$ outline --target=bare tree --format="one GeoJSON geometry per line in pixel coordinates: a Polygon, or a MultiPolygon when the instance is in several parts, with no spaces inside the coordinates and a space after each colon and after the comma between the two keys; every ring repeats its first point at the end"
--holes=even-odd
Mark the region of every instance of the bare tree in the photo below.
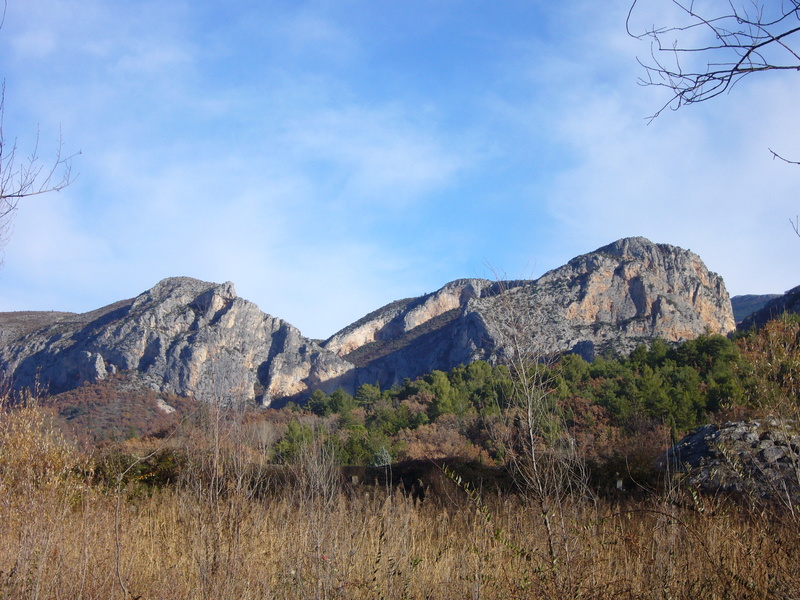
{"type": "MultiPolygon", "coordinates": [[[[32,151],[21,157],[16,138],[10,140],[5,138],[5,79],[0,86],[0,248],[8,240],[11,224],[19,202],[24,198],[61,190],[70,185],[74,180],[72,169],[72,159],[81,152],[66,155],[63,151],[63,144],[60,132],[56,145],[55,157],[48,163],[42,162],[39,156],[39,146],[40,136],[38,130],[32,151]]],[[[8,1],[4,0],[0,17],[0,30],[4,23],[8,1]]]]}
{"type": "Polygon", "coordinates": [[[487,299],[486,312],[486,325],[492,338],[496,341],[497,359],[508,368],[512,385],[510,402],[502,408],[500,426],[496,432],[497,440],[505,450],[510,466],[526,497],[538,511],[547,532],[547,552],[553,575],[558,561],[570,565],[575,550],[570,543],[567,507],[576,507],[588,494],[586,466],[567,427],[563,413],[554,394],[551,364],[554,355],[544,346],[539,332],[544,328],[546,317],[532,296],[530,286],[509,287],[500,279],[497,294],[487,299]]]}
{"type": "Polygon", "coordinates": [[[626,24],[628,33],[636,39],[649,40],[651,45],[650,60],[639,60],[647,74],[639,81],[643,84],[668,88],[673,96],[650,118],[654,118],[668,107],[675,110],[684,105],[706,101],[729,91],[741,79],[751,74],[779,70],[800,71],[800,0],[728,0],[724,2],[697,2],[693,0],[669,0],[679,10],[676,23],[661,26],[651,25],[637,31],[632,24],[644,0],[634,0],[629,12],[626,24]]]}

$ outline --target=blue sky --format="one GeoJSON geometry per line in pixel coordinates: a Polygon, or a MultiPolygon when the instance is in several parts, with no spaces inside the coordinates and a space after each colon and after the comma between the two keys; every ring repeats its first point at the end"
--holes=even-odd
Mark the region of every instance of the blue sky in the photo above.
{"type": "MultiPolygon", "coordinates": [[[[493,275],[488,266],[511,277],[533,277],[619,238],[637,235],[691,249],[724,278],[731,294],[781,292],[799,283],[795,267],[800,245],[788,222],[800,212],[800,168],[773,160],[767,148],[800,157],[796,100],[800,95],[800,76],[791,72],[742,81],[732,94],[647,121],[666,99],[663,90],[638,86],[637,56],[647,56],[650,47],[625,35],[626,4],[589,1],[367,1],[171,0],[10,0],[0,39],[0,72],[6,83],[5,134],[26,151],[41,131],[40,154],[46,163],[61,130],[67,151],[82,151],[73,164],[80,177],[63,192],[29,199],[20,206],[0,271],[0,310],[90,310],[146,290],[164,277],[184,275],[211,281],[233,281],[240,296],[299,327],[306,336],[323,338],[387,302],[432,291],[456,278],[493,275]]],[[[643,23],[659,22],[669,11],[663,0],[653,0],[636,16],[643,23]]]]}

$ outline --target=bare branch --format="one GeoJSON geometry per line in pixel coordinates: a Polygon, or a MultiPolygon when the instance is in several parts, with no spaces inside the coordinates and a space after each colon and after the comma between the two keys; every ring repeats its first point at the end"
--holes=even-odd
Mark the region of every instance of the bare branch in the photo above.
{"type": "Polygon", "coordinates": [[[800,161],[796,161],[787,159],[774,151],[772,149],[768,149],[771,154],[773,155],[773,159],[778,159],[784,162],[795,165],[800,165],[800,161]]]}
{"type": "MultiPolygon", "coordinates": [[[[17,141],[8,142],[5,137],[4,127],[5,105],[5,81],[0,87],[0,248],[8,236],[13,216],[21,199],[51,192],[58,192],[70,185],[76,178],[72,170],[72,160],[82,152],[66,155],[63,151],[63,142],[60,132],[56,145],[55,157],[48,167],[42,163],[39,156],[39,148],[40,134],[38,130],[32,151],[24,160],[19,159],[17,141]]],[[[5,4],[0,19],[1,25],[5,12],[5,4]]]]}
{"type": "Polygon", "coordinates": [[[632,20],[640,0],[633,0],[625,25],[629,35],[637,39],[650,41],[650,58],[646,61],[638,60],[646,72],[640,84],[668,88],[672,94],[668,101],[652,116],[651,120],[668,108],[675,110],[684,105],[706,101],[730,91],[737,82],[748,75],[775,70],[800,70],[800,0],[767,3],[760,0],[754,0],[750,3],[729,2],[723,14],[705,15],[696,12],[694,2],[671,0],[680,10],[686,22],[670,26],[650,26],[639,32],[633,31],[632,20]],[[705,66],[695,66],[693,58],[685,69],[680,56],[701,55],[705,57],[705,66]]]}

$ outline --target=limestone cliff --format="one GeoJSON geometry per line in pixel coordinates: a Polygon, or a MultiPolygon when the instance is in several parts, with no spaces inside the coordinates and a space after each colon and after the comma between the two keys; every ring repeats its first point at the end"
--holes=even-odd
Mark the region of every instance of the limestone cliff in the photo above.
{"type": "MultiPolygon", "coordinates": [[[[82,315],[60,314],[40,328],[23,334],[0,349],[0,368],[19,387],[32,387],[35,383],[55,392],[102,379],[110,372],[121,370],[138,373],[143,383],[161,391],[195,396],[200,399],[255,400],[267,406],[273,399],[301,394],[312,388],[346,384],[353,366],[305,338],[290,324],[261,312],[256,305],[237,296],[231,283],[215,284],[188,278],[169,278],[135,298],[82,315]]],[[[0,317],[0,323],[14,322],[13,314],[0,317]]]]}
{"type": "MultiPolygon", "coordinates": [[[[640,237],[623,239],[572,260],[566,265],[547,273],[526,288],[528,306],[542,314],[540,330],[536,332],[540,344],[545,350],[558,352],[590,344],[601,350],[609,349],[625,353],[641,343],[658,337],[670,342],[678,342],[694,338],[706,332],[726,334],[734,330],[735,326],[730,300],[721,277],[709,271],[697,255],[689,251],[664,244],[656,244],[640,237]]],[[[495,297],[489,299],[488,303],[501,301],[495,297]]]]}
{"type": "Polygon", "coordinates": [[[626,238],[577,258],[534,281],[494,282],[476,279],[455,281],[432,294],[388,305],[333,336],[324,345],[357,365],[356,382],[390,385],[435,369],[445,370],[478,359],[501,360],[505,351],[501,323],[511,315],[525,318],[524,328],[531,342],[543,355],[575,350],[590,360],[597,351],[608,350],[626,353],[639,344],[657,337],[676,343],[709,332],[726,334],[735,328],[729,295],[720,276],[709,272],[699,257],[689,251],[663,244],[655,244],[643,238],[626,238]]]}
{"type": "MultiPolygon", "coordinates": [[[[460,311],[470,299],[497,294],[502,284],[482,279],[462,279],[448,283],[437,291],[420,297],[396,301],[373,312],[337,333],[323,343],[324,347],[341,356],[346,356],[367,345],[392,341],[403,337],[413,330],[425,325],[454,311],[460,311]]],[[[512,287],[523,282],[504,282],[503,287],[512,287]]]]}
{"type": "Polygon", "coordinates": [[[494,282],[481,279],[461,279],[448,284],[432,294],[394,302],[370,314],[318,345],[286,322],[261,312],[256,305],[236,296],[232,284],[213,284],[187,278],[169,278],[138,296],[89,313],[0,313],[0,371],[18,387],[44,386],[55,393],[99,380],[120,369],[152,389],[205,399],[253,399],[267,406],[275,399],[298,398],[319,387],[328,392],[340,386],[351,392],[362,383],[380,383],[383,388],[437,369],[444,370],[479,359],[503,361],[509,320],[521,325],[527,341],[545,355],[574,350],[588,359],[604,349],[625,353],[657,336],[673,343],[692,338],[707,331],[725,334],[735,328],[731,303],[721,278],[708,270],[698,256],[684,249],[629,237],[579,257],[533,281],[494,282]]]}

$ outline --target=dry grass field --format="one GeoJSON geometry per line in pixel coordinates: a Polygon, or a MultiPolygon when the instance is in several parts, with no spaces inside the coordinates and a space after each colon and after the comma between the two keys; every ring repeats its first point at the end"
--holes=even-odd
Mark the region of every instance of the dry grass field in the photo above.
{"type": "Polygon", "coordinates": [[[257,475],[258,457],[208,438],[193,445],[179,481],[160,487],[144,485],[129,466],[118,465],[118,476],[98,476],[95,463],[64,440],[37,406],[2,413],[0,438],[0,599],[68,599],[454,598],[739,598],[797,598],[800,594],[798,521],[790,513],[666,490],[634,499],[603,499],[573,496],[545,506],[515,494],[479,493],[465,485],[420,502],[387,487],[346,487],[322,452],[310,453],[292,478],[279,483],[257,475]]]}

